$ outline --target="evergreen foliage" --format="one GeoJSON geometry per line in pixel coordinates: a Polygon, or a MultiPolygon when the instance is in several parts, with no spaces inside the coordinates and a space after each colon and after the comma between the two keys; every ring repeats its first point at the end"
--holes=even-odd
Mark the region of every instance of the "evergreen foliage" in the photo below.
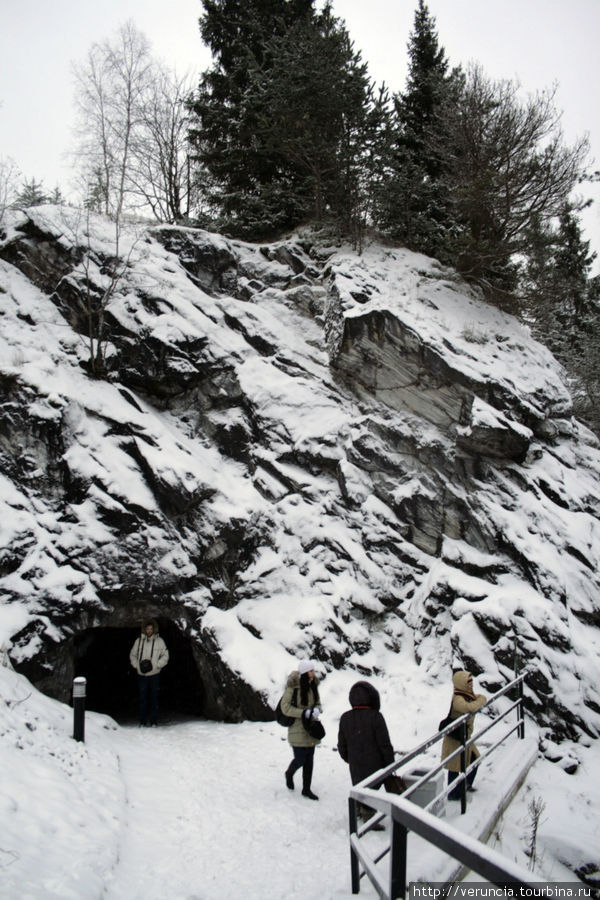
{"type": "Polygon", "coordinates": [[[189,107],[194,118],[189,133],[196,160],[207,175],[204,186],[205,199],[218,227],[245,234],[264,233],[293,221],[297,216],[288,173],[281,172],[280,163],[266,154],[255,137],[257,102],[251,95],[249,84],[255,67],[268,73],[271,62],[265,54],[265,45],[301,18],[314,15],[314,0],[249,0],[243,4],[236,0],[203,0],[204,13],[200,20],[201,36],[213,54],[213,66],[203,73],[196,94],[189,107]]]}
{"type": "Polygon", "coordinates": [[[565,366],[572,380],[576,412],[596,430],[600,431],[599,375],[600,371],[600,278],[590,278],[590,271],[596,257],[590,250],[590,242],[583,239],[577,208],[568,202],[560,213],[557,226],[538,226],[530,237],[530,252],[522,282],[524,286],[525,313],[536,336],[548,346],[565,366]]]}
{"type": "Polygon", "coordinates": [[[414,249],[444,258],[447,239],[446,232],[452,226],[451,192],[447,177],[449,150],[446,132],[447,108],[456,105],[462,81],[462,73],[458,68],[450,71],[444,48],[440,46],[434,20],[423,0],[419,1],[408,46],[409,68],[405,93],[394,96],[394,107],[388,126],[386,172],[376,191],[375,218],[378,225],[395,239],[414,249]]]}
{"type": "Polygon", "coordinates": [[[551,223],[560,213],[583,173],[587,144],[585,138],[570,148],[564,144],[559,115],[554,107],[554,91],[544,91],[521,100],[519,84],[507,81],[490,81],[479,67],[473,67],[469,72],[457,107],[447,120],[446,125],[453,151],[449,174],[453,197],[456,228],[449,245],[450,257],[462,275],[482,286],[490,296],[509,296],[519,288],[517,255],[528,256],[528,239],[532,228],[551,223]]]}
{"type": "Polygon", "coordinates": [[[61,199],[58,187],[52,194],[48,193],[44,186],[43,181],[38,181],[34,178],[24,180],[13,204],[15,208],[24,208],[37,206],[52,202],[58,203],[61,199]]]}
{"type": "Polygon", "coordinates": [[[566,203],[559,214],[557,226],[542,224],[538,218],[528,235],[528,258],[522,278],[523,311],[536,331],[557,355],[564,355],[577,344],[577,336],[589,311],[591,295],[589,276],[596,254],[590,252],[589,242],[583,239],[579,217],[576,210],[570,203],[566,203]]]}
{"type": "Polygon", "coordinates": [[[580,221],[571,203],[566,203],[559,217],[559,225],[555,263],[556,274],[562,290],[564,301],[574,322],[579,321],[587,312],[589,296],[589,274],[597,253],[590,252],[590,242],[583,239],[580,221]]]}
{"type": "MultiPolygon", "coordinates": [[[[487,298],[522,316],[563,362],[575,380],[577,396],[590,421],[600,428],[600,407],[595,403],[600,371],[600,281],[589,278],[594,257],[583,237],[573,191],[586,177],[587,139],[565,145],[552,89],[524,97],[517,82],[489,80],[479,66],[451,68],[425,0],[418,0],[408,46],[408,75],[404,91],[390,98],[384,85],[377,92],[342,20],[334,16],[329,0],[323,6],[312,0],[204,0],[199,31],[213,58],[195,91],[151,59],[145,37],[129,22],[113,40],[92,46],[86,65],[76,68],[81,131],[79,155],[86,173],[86,206],[119,217],[124,207],[150,209],[159,220],[179,221],[184,217],[230,234],[258,240],[307,222],[328,223],[360,248],[365,225],[372,224],[395,242],[441,259],[484,290],[487,298]]],[[[15,205],[27,206],[59,199],[33,179],[23,184],[15,205]]],[[[14,167],[2,164],[0,168],[0,216],[16,195],[14,167]]]]}
{"type": "Polygon", "coordinates": [[[202,34],[215,56],[212,68],[205,72],[191,108],[199,124],[190,130],[197,157],[209,174],[208,194],[211,205],[227,230],[239,234],[263,235],[310,220],[322,221],[331,216],[347,231],[354,230],[364,208],[368,137],[374,126],[373,90],[365,66],[355,51],[343,23],[334,17],[328,4],[317,14],[311,1],[234,3],[229,0],[205,0],[205,14],[201,22],[202,34]]]}
{"type": "Polygon", "coordinates": [[[528,243],[552,225],[582,175],[588,145],[584,139],[569,147],[565,145],[554,105],[554,91],[544,91],[522,100],[518,83],[489,80],[478,65],[465,74],[459,69],[450,70],[445,52],[439,42],[434,20],[423,0],[419,0],[408,47],[409,69],[405,93],[394,97],[394,109],[388,121],[382,178],[374,186],[374,222],[393,239],[415,250],[430,254],[457,268],[464,277],[481,286],[495,301],[516,311],[522,268],[518,262],[541,249],[528,243]]]}

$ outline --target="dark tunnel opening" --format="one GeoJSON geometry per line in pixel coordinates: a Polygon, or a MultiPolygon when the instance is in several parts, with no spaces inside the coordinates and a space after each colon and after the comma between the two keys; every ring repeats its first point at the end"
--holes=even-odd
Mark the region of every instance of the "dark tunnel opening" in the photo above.
{"type": "MultiPolygon", "coordinates": [[[[131,724],[138,721],[138,675],[130,664],[129,654],[140,631],[140,627],[100,627],[87,630],[74,638],[74,675],[87,678],[86,708],[109,715],[120,724],[131,724]]],[[[159,699],[159,723],[166,724],[188,717],[202,717],[205,693],[190,643],[174,623],[167,619],[158,619],[159,630],[169,652],[169,664],[161,671],[159,699]]]]}

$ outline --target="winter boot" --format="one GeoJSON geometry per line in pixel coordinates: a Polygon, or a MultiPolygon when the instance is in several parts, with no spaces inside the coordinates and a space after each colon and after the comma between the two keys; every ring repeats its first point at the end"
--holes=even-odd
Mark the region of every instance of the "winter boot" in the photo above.
{"type": "Polygon", "coordinates": [[[312,792],[311,788],[312,774],[313,768],[311,759],[311,762],[305,765],[303,769],[303,786],[302,795],[312,800],[317,800],[320,798],[312,792]]]}
{"type": "Polygon", "coordinates": [[[285,777],[286,785],[289,790],[294,790],[293,776],[298,767],[296,766],[293,760],[288,767],[285,773],[285,777]]]}

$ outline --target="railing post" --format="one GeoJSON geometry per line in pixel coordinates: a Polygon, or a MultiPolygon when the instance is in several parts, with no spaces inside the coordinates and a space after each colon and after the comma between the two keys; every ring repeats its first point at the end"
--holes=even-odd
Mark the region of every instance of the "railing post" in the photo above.
{"type": "Polygon", "coordinates": [[[86,686],[87,682],[85,677],[80,676],[73,679],[73,696],[74,726],[73,737],[76,741],[83,742],[85,739],[84,735],[85,727],[85,708],[86,686]]]}
{"type": "Polygon", "coordinates": [[[520,723],[518,730],[518,735],[520,739],[525,739],[524,701],[523,679],[521,680],[517,687],[518,706],[517,709],[520,723]]]}
{"type": "Polygon", "coordinates": [[[406,894],[407,850],[407,828],[396,821],[392,810],[391,858],[390,863],[390,900],[404,899],[406,894]]]}
{"type": "MultiPolygon", "coordinates": [[[[462,749],[460,755],[460,771],[464,774],[467,768],[466,753],[467,727],[466,723],[462,723],[460,727],[462,745],[462,749]]],[[[461,783],[461,814],[465,814],[467,807],[467,784],[466,777],[464,777],[461,783]]]]}
{"type": "MultiPolygon", "coordinates": [[[[360,890],[360,883],[359,862],[351,842],[350,846],[351,864],[351,888],[353,894],[358,894],[360,890]]],[[[357,803],[351,796],[349,799],[349,827],[350,835],[357,834],[357,803]]]]}

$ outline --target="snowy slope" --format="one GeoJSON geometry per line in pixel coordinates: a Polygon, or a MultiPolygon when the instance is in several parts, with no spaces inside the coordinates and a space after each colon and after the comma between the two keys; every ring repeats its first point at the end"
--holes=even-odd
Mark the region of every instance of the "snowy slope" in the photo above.
{"type": "Polygon", "coordinates": [[[124,229],[118,248],[125,265],[108,303],[107,377],[90,378],[84,304],[109,286],[115,235],[112,223],[71,210],[44,207],[15,218],[0,240],[0,643],[14,664],[54,695],[69,695],[72,635],[135,624],[144,609],[173,621],[194,647],[208,698],[205,719],[148,735],[116,727],[110,718],[91,715],[85,748],[70,740],[70,711],[47,698],[9,669],[2,668],[0,755],[13,780],[2,787],[6,827],[0,846],[0,872],[9,896],[37,897],[160,896],[166,882],[182,897],[264,896],[309,898],[347,896],[345,822],[346,771],[334,752],[337,724],[353,680],[368,676],[378,687],[396,748],[408,749],[433,731],[447,708],[451,668],[469,667],[489,694],[511,677],[516,645],[519,665],[528,672],[526,698],[543,755],[528,781],[529,789],[499,838],[503,851],[525,863],[528,797],[543,794],[548,806],[539,876],[560,880],[583,865],[597,866],[597,736],[600,730],[599,658],[600,454],[596,438],[572,417],[563,370],[516,320],[484,304],[438,264],[417,254],[371,245],[360,258],[343,247],[324,247],[307,234],[273,245],[248,245],[190,229],[124,229]],[[329,735],[318,756],[316,783],[324,800],[308,807],[282,787],[288,752],[277,725],[240,719],[266,720],[298,655],[319,660],[329,735]],[[227,841],[240,848],[240,867],[221,879],[227,841]],[[310,863],[286,867],[295,847],[310,863]],[[254,811],[255,834],[239,809],[254,811]]]}
{"type": "Polygon", "coordinates": [[[113,223],[66,208],[42,207],[16,218],[0,243],[0,375],[3,388],[0,493],[0,637],[13,659],[57,696],[67,696],[69,667],[54,658],[71,634],[96,626],[134,624],[143,606],[178,622],[206,660],[206,677],[219,665],[233,678],[223,705],[209,714],[234,718],[266,715],[296,654],[316,656],[328,672],[343,668],[365,673],[388,673],[398,652],[416,660],[416,681],[444,684],[453,665],[472,668],[491,692],[511,675],[515,646],[531,671],[526,694],[531,711],[557,738],[600,731],[598,628],[600,587],[594,562],[600,555],[600,453],[596,439],[572,417],[562,369],[515,319],[483,303],[436,262],[408,251],[369,246],[361,257],[343,248],[324,247],[306,236],[273,245],[249,245],[190,229],[125,227],[116,242],[113,223]],[[107,291],[106,378],[88,377],[87,303],[107,291]],[[461,410],[459,421],[439,417],[445,402],[461,410]],[[111,288],[116,250],[121,259],[111,288]]]}

